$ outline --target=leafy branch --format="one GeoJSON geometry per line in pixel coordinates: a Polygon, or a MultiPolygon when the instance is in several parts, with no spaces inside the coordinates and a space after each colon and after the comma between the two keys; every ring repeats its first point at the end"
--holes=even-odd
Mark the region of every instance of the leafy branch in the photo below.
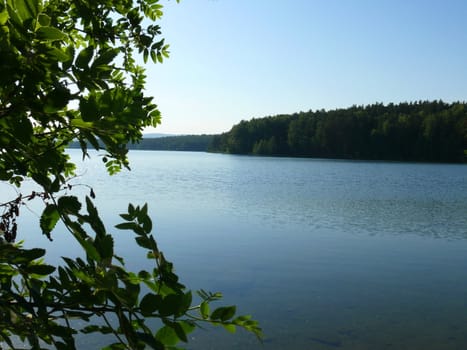
{"type": "MultiPolygon", "coordinates": [[[[127,349],[142,349],[147,346],[156,349],[163,349],[188,340],[187,335],[202,323],[222,326],[232,333],[239,326],[261,338],[261,331],[257,322],[246,316],[235,317],[236,306],[219,307],[210,312],[210,304],[223,296],[219,293],[212,293],[201,290],[198,294],[202,301],[199,305],[192,306],[192,293],[181,284],[170,263],[159,249],[151,233],[152,225],[147,206],[128,206],[128,212],[120,215],[125,220],[115,228],[134,231],[136,244],[147,250],[148,259],[154,260],[155,266],[152,272],[142,270],[136,273],[125,270],[123,259],[115,255],[113,237],[108,234],[91,199],[86,197],[86,213],[81,213],[81,203],[74,196],[61,196],[53,204],[65,224],[82,246],[86,254],[86,260],[64,258],[65,265],[58,268],[58,276],[52,275],[56,268],[43,262],[45,250],[36,248],[28,250],[21,248],[21,244],[0,245],[3,254],[0,260],[0,269],[8,279],[7,283],[17,289],[6,294],[0,305],[0,310],[7,310],[22,322],[22,333],[31,332],[28,340],[31,345],[39,344],[39,340],[54,345],[63,343],[68,348],[74,348],[74,340],[69,336],[75,332],[70,321],[72,317],[79,317],[88,321],[88,325],[80,331],[86,333],[112,333],[127,349]],[[164,325],[154,334],[145,322],[153,318],[161,319],[164,325]],[[109,321],[109,314],[114,314],[119,323],[117,327],[109,321]],[[85,223],[95,232],[92,237],[82,228],[85,223]],[[149,291],[142,296],[140,284],[145,285],[149,291]],[[23,289],[14,281],[20,278],[23,289]],[[100,319],[107,325],[102,326],[100,319]]],[[[47,206],[40,219],[44,234],[49,235],[55,226],[56,220],[47,206]]],[[[11,341],[5,333],[0,331],[0,336],[11,341]]]]}
{"type": "Polygon", "coordinates": [[[193,307],[192,292],[183,285],[154,239],[147,205],[137,206],[129,205],[127,213],[121,214],[123,221],[114,229],[133,231],[139,249],[145,252],[152,268],[148,271],[131,272],[125,266],[125,260],[114,252],[114,237],[104,224],[93,201],[93,190],[83,199],[70,195],[72,188],[69,181],[75,174],[76,167],[66,152],[67,145],[75,139],[80,143],[83,159],[89,156],[88,148],[105,151],[103,161],[110,175],[129,167],[128,144],[140,142],[144,127],[159,125],[162,116],[152,97],[145,94],[146,74],[135,58],[138,53],[145,62],[161,63],[169,56],[168,46],[163,39],[158,21],[162,15],[162,6],[158,0],[0,0],[0,181],[20,187],[24,180],[32,179],[41,189],[0,204],[0,342],[15,350],[17,339],[34,349],[42,349],[44,345],[58,349],[76,349],[75,336],[79,333],[112,334],[114,342],[104,349],[174,349],[179,342],[187,342],[188,334],[204,323],[222,326],[232,333],[238,326],[260,337],[262,329],[248,316],[236,316],[235,306],[221,306],[211,310],[211,304],[221,298],[221,293],[197,292],[202,301],[193,307]],[[44,206],[39,221],[40,231],[51,240],[58,222],[80,246],[83,257],[62,257],[62,263],[55,265],[46,264],[46,250],[39,248],[25,249],[21,242],[15,243],[22,231],[17,222],[21,209],[34,199],[40,199],[44,206]],[[153,319],[161,321],[161,328],[155,329],[148,323],[153,319]],[[83,327],[77,320],[85,322],[83,327]]]}

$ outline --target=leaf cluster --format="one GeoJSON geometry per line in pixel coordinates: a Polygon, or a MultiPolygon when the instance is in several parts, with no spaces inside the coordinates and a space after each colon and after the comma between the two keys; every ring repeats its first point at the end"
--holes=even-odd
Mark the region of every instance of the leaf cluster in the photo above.
{"type": "Polygon", "coordinates": [[[150,97],[145,95],[144,90],[146,79],[144,69],[137,64],[136,55],[141,53],[146,62],[149,56],[155,62],[161,62],[169,55],[168,46],[160,36],[162,31],[157,23],[162,14],[162,5],[155,0],[117,1],[71,0],[0,0],[0,127],[2,131],[0,139],[0,179],[19,185],[25,177],[31,177],[48,191],[54,192],[74,170],[74,166],[64,152],[64,148],[73,140],[78,140],[86,157],[89,144],[96,149],[106,149],[106,165],[111,174],[128,165],[126,144],[140,140],[142,136],[141,129],[147,126],[156,126],[160,121],[160,113],[150,97]]]}
{"type": "Polygon", "coordinates": [[[25,179],[31,179],[43,189],[1,204],[0,229],[0,345],[5,342],[10,348],[23,347],[13,340],[17,338],[33,349],[51,348],[62,349],[76,349],[75,337],[78,332],[113,335],[114,342],[104,349],[171,349],[188,340],[187,335],[202,323],[222,325],[232,332],[238,325],[259,336],[261,331],[257,323],[246,316],[235,317],[235,307],[221,307],[210,312],[210,303],[220,298],[220,294],[200,292],[201,304],[193,306],[192,294],[179,280],[172,265],[159,249],[152,233],[152,222],[148,214],[148,207],[129,205],[128,212],[120,215],[124,221],[115,228],[133,231],[138,247],[146,253],[153,270],[133,272],[126,269],[124,259],[115,252],[114,238],[104,224],[93,201],[94,190],[83,200],[71,194],[72,188],[68,182],[76,169],[64,149],[73,141],[78,141],[84,157],[89,156],[88,147],[104,151],[103,161],[110,175],[128,166],[127,145],[141,140],[143,127],[157,125],[160,121],[160,113],[152,98],[144,93],[146,78],[144,69],[137,64],[136,56],[141,55],[144,61],[162,62],[169,54],[158,24],[163,6],[156,0],[0,0],[0,181],[8,182],[19,187],[25,179]],[[22,232],[16,221],[22,206],[32,199],[42,200],[44,207],[39,222],[42,233],[51,239],[53,230],[64,227],[83,249],[83,257],[63,257],[63,263],[55,267],[46,263],[46,251],[38,248],[26,249],[15,240],[22,232]],[[151,319],[160,320],[162,327],[154,330],[148,324],[151,319]]]}
{"type": "Polygon", "coordinates": [[[20,244],[11,244],[4,242],[0,245],[0,327],[0,338],[14,349],[15,345],[11,336],[15,335],[35,349],[40,349],[42,343],[52,345],[58,349],[75,349],[74,335],[78,332],[88,333],[112,334],[116,340],[107,349],[172,349],[179,343],[188,341],[188,334],[202,323],[224,326],[229,332],[235,332],[236,327],[241,327],[261,337],[261,331],[257,321],[252,320],[250,316],[236,316],[236,306],[222,306],[211,310],[211,304],[223,296],[219,293],[212,293],[201,290],[197,293],[202,302],[193,306],[193,293],[180,283],[172,265],[159,249],[152,233],[152,222],[147,212],[149,207],[129,205],[127,213],[121,214],[123,222],[116,225],[117,229],[134,231],[136,244],[147,252],[147,257],[154,263],[152,271],[142,270],[136,273],[126,270],[124,259],[115,254],[113,237],[106,229],[91,198],[86,197],[84,211],[77,197],[64,195],[52,204],[47,204],[41,217],[41,229],[49,235],[59,217],[81,245],[86,255],[86,259],[63,257],[64,265],[56,267],[44,263],[45,249],[24,249],[20,244]],[[148,324],[152,318],[161,320],[162,326],[154,331],[148,324]],[[80,330],[72,321],[75,317],[87,322],[80,330]]]}

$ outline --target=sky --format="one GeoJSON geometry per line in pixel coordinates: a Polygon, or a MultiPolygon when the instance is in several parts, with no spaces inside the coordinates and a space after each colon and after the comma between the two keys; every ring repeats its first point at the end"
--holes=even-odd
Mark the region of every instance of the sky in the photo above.
{"type": "Polygon", "coordinates": [[[160,21],[163,36],[170,45],[170,58],[159,64],[146,66],[148,78],[147,93],[152,95],[162,114],[162,123],[154,130],[146,131],[173,134],[214,134],[228,131],[235,124],[242,120],[309,110],[345,108],[354,105],[425,100],[462,101],[467,100],[467,0],[182,0],[178,3],[171,0],[161,2],[164,6],[164,16],[160,21]]]}

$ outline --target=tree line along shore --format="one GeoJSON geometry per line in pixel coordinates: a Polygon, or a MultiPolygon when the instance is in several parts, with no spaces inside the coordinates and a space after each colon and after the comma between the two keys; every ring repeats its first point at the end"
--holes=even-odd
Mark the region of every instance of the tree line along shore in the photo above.
{"type": "Polygon", "coordinates": [[[250,155],[303,157],[349,159],[442,162],[462,162],[466,161],[467,139],[467,105],[463,102],[446,103],[442,101],[420,101],[411,103],[387,104],[377,103],[365,106],[354,106],[343,109],[309,111],[243,120],[232,127],[230,131],[216,135],[191,135],[145,138],[139,144],[130,145],[130,149],[158,150],[195,151],[250,155]]]}

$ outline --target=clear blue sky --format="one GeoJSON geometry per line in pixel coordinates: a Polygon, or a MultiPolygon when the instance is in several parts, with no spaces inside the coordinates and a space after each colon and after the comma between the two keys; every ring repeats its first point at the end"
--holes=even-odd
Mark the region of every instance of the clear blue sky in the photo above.
{"type": "Polygon", "coordinates": [[[164,17],[160,22],[164,36],[170,45],[171,57],[161,65],[148,66],[148,93],[154,96],[163,116],[162,124],[154,131],[163,133],[186,134],[217,133],[227,131],[242,119],[317,109],[330,109],[364,104],[441,99],[448,102],[467,99],[467,0],[461,0],[190,0],[183,0],[178,4],[172,0],[164,2],[164,17]]]}

